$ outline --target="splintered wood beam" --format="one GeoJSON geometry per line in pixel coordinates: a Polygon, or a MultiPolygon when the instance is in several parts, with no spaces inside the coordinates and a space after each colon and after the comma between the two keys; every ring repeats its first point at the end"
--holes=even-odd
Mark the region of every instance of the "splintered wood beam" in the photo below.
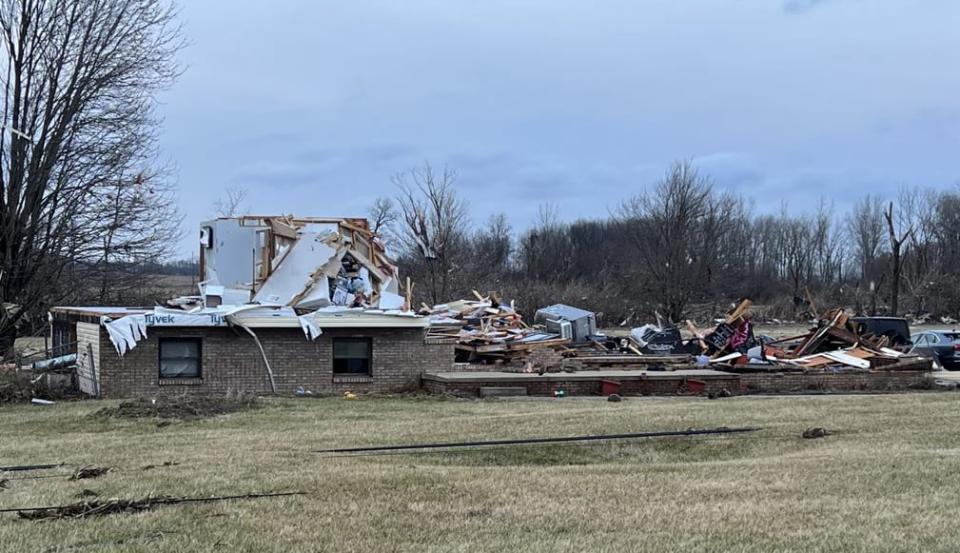
{"type": "Polygon", "coordinates": [[[748,299],[744,299],[728,316],[725,321],[726,324],[731,325],[738,320],[749,310],[752,305],[752,301],[748,299]]]}

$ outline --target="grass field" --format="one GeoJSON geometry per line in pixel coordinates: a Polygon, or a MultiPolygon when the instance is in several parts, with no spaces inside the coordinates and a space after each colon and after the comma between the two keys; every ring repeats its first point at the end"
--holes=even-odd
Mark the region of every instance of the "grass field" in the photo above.
{"type": "Polygon", "coordinates": [[[592,399],[492,401],[445,401],[429,399],[337,399],[270,400],[260,409],[203,420],[158,426],[155,421],[106,419],[89,415],[110,402],[61,403],[51,407],[9,406],[0,408],[0,465],[54,462],[113,466],[114,471],[93,481],[22,477],[66,473],[69,469],[0,475],[11,479],[0,493],[0,507],[69,503],[85,488],[107,497],[134,498],[152,494],[204,496],[283,490],[307,490],[308,496],[161,507],[147,512],[80,520],[26,521],[9,512],[0,516],[0,551],[352,551],[375,552],[420,551],[751,551],[955,552],[960,548],[960,395],[926,393],[905,395],[741,398],[714,401],[680,398],[632,398],[618,404],[592,399]],[[314,449],[342,446],[683,429],[722,426],[763,426],[753,435],[568,445],[511,447],[442,453],[332,458],[309,452],[314,449]],[[804,427],[824,426],[837,434],[818,440],[800,439],[804,427]],[[180,464],[143,471],[142,467],[167,461],[180,464]]]}

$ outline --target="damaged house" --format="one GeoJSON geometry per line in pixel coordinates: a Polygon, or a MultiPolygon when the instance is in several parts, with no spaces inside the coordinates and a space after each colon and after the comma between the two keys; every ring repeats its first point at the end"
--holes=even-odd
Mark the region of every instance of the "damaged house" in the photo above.
{"type": "Polygon", "coordinates": [[[96,397],[122,397],[172,391],[227,391],[336,393],[341,391],[388,392],[418,387],[422,371],[450,369],[453,359],[452,345],[427,338],[428,319],[410,311],[410,298],[399,295],[399,272],[364,219],[273,216],[244,216],[203,222],[200,231],[200,279],[198,295],[175,298],[154,307],[54,307],[50,314],[55,351],[76,351],[80,391],[96,397]]]}

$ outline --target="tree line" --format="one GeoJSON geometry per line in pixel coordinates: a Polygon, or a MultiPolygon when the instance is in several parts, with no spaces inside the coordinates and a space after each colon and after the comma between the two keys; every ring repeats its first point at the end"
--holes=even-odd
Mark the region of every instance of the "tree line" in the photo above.
{"type": "Polygon", "coordinates": [[[705,319],[724,311],[731,302],[746,296],[765,306],[767,316],[803,320],[828,307],[843,306],[865,315],[957,316],[960,311],[960,292],[955,285],[960,274],[960,190],[902,189],[894,198],[865,194],[847,211],[839,212],[823,199],[811,213],[791,213],[784,205],[777,214],[755,214],[744,197],[718,188],[689,162],[676,162],[657,183],[622,201],[608,218],[560,222],[553,207],[542,205],[536,222],[528,230],[514,233],[503,214],[494,215],[483,225],[471,225],[468,206],[456,187],[456,171],[426,165],[396,175],[397,197],[377,199],[369,214],[374,226],[384,235],[404,272],[418,283],[413,289],[418,302],[434,304],[472,296],[472,291],[497,290],[529,315],[538,307],[563,302],[599,312],[607,325],[644,323],[658,316],[677,322],[690,317],[705,319]]]}

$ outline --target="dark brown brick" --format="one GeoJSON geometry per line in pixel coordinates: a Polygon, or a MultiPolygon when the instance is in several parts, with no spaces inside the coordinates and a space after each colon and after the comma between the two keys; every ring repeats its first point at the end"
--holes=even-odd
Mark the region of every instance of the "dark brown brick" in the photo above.
{"type": "MultiPolygon", "coordinates": [[[[300,386],[317,394],[340,393],[345,391],[386,393],[419,388],[421,374],[426,371],[448,371],[453,366],[453,347],[449,344],[426,344],[423,329],[328,329],[315,341],[307,341],[300,329],[255,329],[275,375],[278,393],[291,394],[300,386]],[[332,338],[341,336],[372,337],[373,366],[370,379],[333,377],[332,338]]],[[[100,380],[101,397],[114,398],[164,393],[245,391],[254,392],[270,392],[270,382],[262,357],[252,338],[244,333],[225,328],[152,328],[148,329],[148,338],[138,343],[136,347],[120,358],[102,327],[98,337],[89,332],[79,336],[78,351],[86,351],[86,341],[100,339],[93,343],[100,380]],[[185,381],[181,384],[160,384],[158,340],[162,337],[202,337],[202,378],[200,382],[185,381]]]]}

